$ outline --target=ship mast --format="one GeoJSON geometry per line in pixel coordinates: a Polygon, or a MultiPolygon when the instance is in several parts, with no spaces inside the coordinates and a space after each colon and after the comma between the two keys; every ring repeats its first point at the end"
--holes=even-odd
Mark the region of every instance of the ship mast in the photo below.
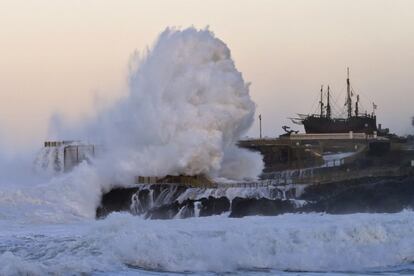
{"type": "Polygon", "coordinates": [[[352,105],[351,90],[350,86],[349,71],[349,66],[347,69],[347,99],[346,103],[347,107],[348,117],[349,119],[352,115],[352,105]]]}
{"type": "Polygon", "coordinates": [[[324,115],[323,108],[324,110],[323,95],[323,85],[321,85],[320,96],[320,117],[323,117],[324,115]]]}
{"type": "Polygon", "coordinates": [[[330,88],[328,84],[327,99],[327,103],[326,112],[327,118],[331,118],[331,113],[330,98],[330,88]]]}

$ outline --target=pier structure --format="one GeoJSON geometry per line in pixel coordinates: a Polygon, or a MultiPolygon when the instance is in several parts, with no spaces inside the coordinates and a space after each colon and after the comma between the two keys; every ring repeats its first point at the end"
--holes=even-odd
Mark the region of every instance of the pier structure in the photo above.
{"type": "Polygon", "coordinates": [[[321,166],[324,162],[323,155],[327,153],[353,152],[357,154],[367,149],[377,152],[384,151],[388,151],[390,147],[390,141],[386,138],[377,136],[376,134],[356,133],[350,132],[348,133],[340,133],[300,134],[291,133],[290,135],[283,135],[278,138],[248,139],[239,141],[238,144],[239,147],[259,152],[263,155],[263,160],[265,164],[265,172],[298,169],[321,166]]]}
{"type": "MultiPolygon", "coordinates": [[[[239,141],[237,146],[253,151],[261,152],[265,164],[265,168],[258,181],[241,181],[229,183],[224,183],[217,182],[204,175],[198,175],[136,176],[133,183],[138,186],[145,185],[159,185],[184,186],[193,188],[248,187],[254,188],[295,184],[325,184],[337,181],[357,178],[395,176],[411,174],[413,170],[414,150],[412,143],[398,142],[392,142],[390,139],[373,134],[356,133],[323,134],[292,134],[275,138],[249,139],[239,141]]],[[[44,147],[61,147],[60,152],[63,152],[64,168],[65,173],[83,161],[89,162],[90,158],[95,157],[102,147],[75,141],[46,141],[44,147]]]]}
{"type": "Polygon", "coordinates": [[[58,154],[63,154],[63,171],[68,172],[70,171],[79,164],[84,161],[89,162],[91,158],[95,157],[101,150],[101,147],[91,144],[83,143],[80,141],[63,140],[65,141],[44,141],[44,148],[48,149],[49,148],[60,148],[60,151],[54,151],[58,154]]]}

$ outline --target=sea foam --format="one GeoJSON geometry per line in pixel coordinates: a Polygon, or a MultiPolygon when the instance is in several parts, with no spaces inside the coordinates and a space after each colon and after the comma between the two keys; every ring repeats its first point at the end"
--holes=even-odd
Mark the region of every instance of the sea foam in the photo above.
{"type": "Polygon", "coordinates": [[[26,272],[31,275],[39,275],[48,273],[63,274],[68,271],[75,273],[90,273],[100,271],[120,271],[133,267],[159,271],[192,272],[214,271],[219,272],[260,269],[307,271],[383,271],[395,266],[409,264],[414,261],[414,241],[411,237],[414,230],[414,214],[411,210],[396,214],[363,214],[341,215],[306,214],[288,214],[275,217],[250,217],[242,219],[231,219],[221,216],[180,220],[146,220],[126,214],[116,213],[101,221],[60,225],[36,226],[29,228],[2,226],[4,230],[0,236],[0,248],[8,248],[6,252],[0,254],[0,274],[10,271],[26,272]]]}

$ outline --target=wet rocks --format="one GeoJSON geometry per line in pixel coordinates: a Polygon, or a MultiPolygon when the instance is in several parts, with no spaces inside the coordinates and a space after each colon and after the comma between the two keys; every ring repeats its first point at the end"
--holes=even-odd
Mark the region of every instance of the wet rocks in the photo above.
{"type": "Polygon", "coordinates": [[[140,189],[136,188],[115,188],[110,191],[102,196],[101,202],[100,206],[96,209],[96,217],[101,218],[107,216],[111,212],[130,211],[131,200],[132,196],[140,189]]]}
{"type": "Polygon", "coordinates": [[[180,209],[179,203],[178,202],[174,202],[174,203],[164,205],[157,207],[152,208],[145,213],[145,218],[152,219],[171,219],[175,217],[178,213],[180,209]]]}
{"type": "Polygon", "coordinates": [[[193,200],[186,200],[181,204],[179,213],[176,215],[180,218],[185,218],[194,217],[195,215],[195,209],[196,207],[193,200]]]}
{"type": "Polygon", "coordinates": [[[219,215],[230,210],[230,201],[228,198],[224,197],[216,198],[210,196],[207,198],[203,198],[199,201],[201,202],[200,209],[200,216],[206,216],[219,215]]]}
{"type": "Polygon", "coordinates": [[[162,219],[181,218],[185,218],[194,217],[196,213],[196,208],[200,209],[199,210],[199,216],[206,216],[219,215],[230,210],[230,201],[225,197],[218,198],[211,197],[207,198],[203,198],[199,200],[192,200],[188,199],[180,203],[177,200],[169,204],[165,204],[149,209],[145,215],[146,218],[153,219],[162,219]]]}
{"type": "MultiPolygon", "coordinates": [[[[187,218],[197,216],[204,216],[219,215],[230,211],[230,217],[240,217],[256,215],[273,216],[285,213],[302,212],[321,212],[333,214],[345,214],[362,212],[369,213],[388,213],[399,212],[406,208],[414,208],[414,176],[407,177],[369,177],[327,184],[307,186],[301,195],[296,196],[294,192],[288,195],[286,191],[282,193],[277,188],[273,198],[264,197],[259,194],[251,193],[248,197],[241,191],[242,196],[237,197],[232,200],[224,196],[219,197],[207,196],[209,197],[180,199],[188,187],[182,186],[156,185],[134,188],[115,189],[104,195],[100,205],[97,210],[97,218],[104,217],[111,212],[127,211],[151,219],[187,218]]],[[[200,190],[200,196],[204,191],[200,190]]]]}
{"type": "Polygon", "coordinates": [[[244,198],[236,197],[232,202],[230,217],[234,217],[238,218],[246,216],[258,215],[269,216],[273,216],[289,212],[295,212],[295,205],[291,203],[291,201],[287,200],[275,199],[273,200],[265,198],[261,198],[257,199],[253,198],[244,198]]]}
{"type": "Polygon", "coordinates": [[[399,212],[406,208],[414,208],[414,180],[411,176],[404,178],[372,179],[363,179],[356,181],[345,183],[345,182],[330,184],[329,187],[325,185],[310,187],[305,191],[304,198],[312,200],[312,202],[303,207],[301,211],[306,212],[311,211],[324,212],[334,214],[345,214],[361,212],[364,213],[390,213],[399,212]]]}

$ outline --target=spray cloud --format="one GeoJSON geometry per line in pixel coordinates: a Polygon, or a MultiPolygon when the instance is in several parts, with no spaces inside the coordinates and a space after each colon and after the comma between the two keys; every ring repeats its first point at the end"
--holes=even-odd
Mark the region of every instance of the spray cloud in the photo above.
{"type": "Polygon", "coordinates": [[[93,127],[89,127],[89,137],[95,135],[106,147],[107,153],[100,164],[108,173],[108,167],[121,178],[130,177],[135,175],[160,176],[170,174],[207,174],[213,177],[223,177],[236,180],[257,177],[264,166],[260,154],[237,148],[235,144],[251,125],[254,119],[255,105],[249,95],[249,86],[243,79],[242,75],[236,68],[228,47],[208,29],[200,30],[193,28],[182,30],[168,28],[161,33],[153,48],[142,57],[135,55],[132,59],[129,94],[109,110],[100,114],[93,127]]]}

